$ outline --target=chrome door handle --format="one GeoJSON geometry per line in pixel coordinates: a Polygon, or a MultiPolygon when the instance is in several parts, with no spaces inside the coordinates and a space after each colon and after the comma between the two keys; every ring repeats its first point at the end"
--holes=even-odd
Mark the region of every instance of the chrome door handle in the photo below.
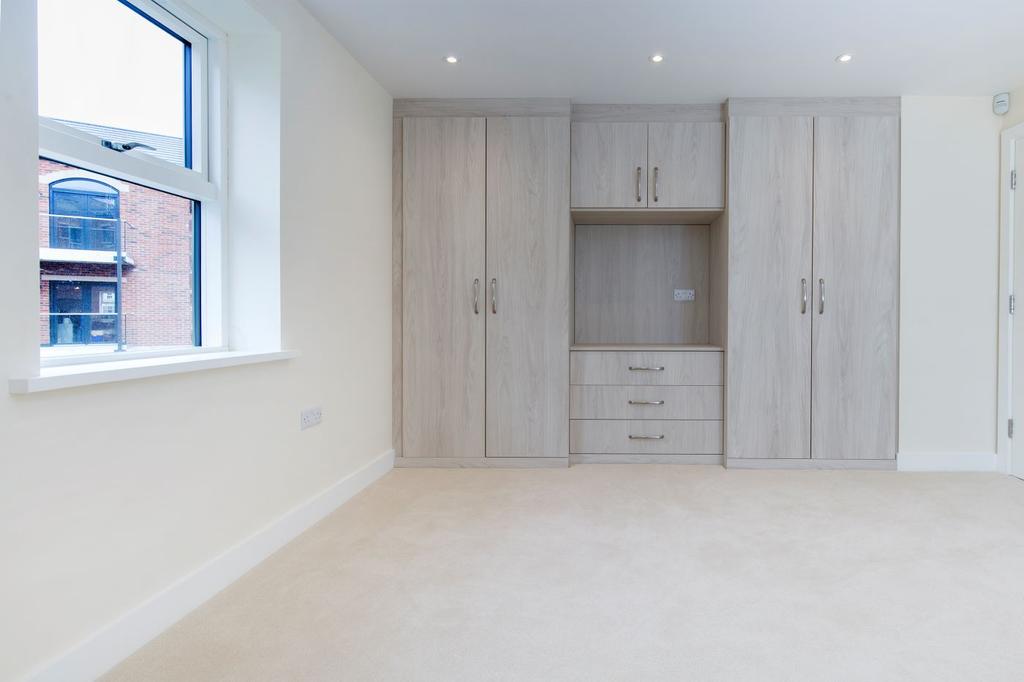
{"type": "Polygon", "coordinates": [[[636,200],[638,203],[642,201],[641,179],[642,171],[642,167],[638,166],[636,169],[636,200]]]}
{"type": "Polygon", "coordinates": [[[653,201],[658,203],[658,185],[659,169],[656,165],[653,169],[653,201]]]}
{"type": "Polygon", "coordinates": [[[801,314],[806,314],[807,310],[807,281],[804,277],[801,281],[801,294],[802,298],[801,303],[801,314]]]}
{"type": "Polygon", "coordinates": [[[664,371],[666,367],[662,366],[629,366],[628,369],[630,371],[664,371]]]}
{"type": "Polygon", "coordinates": [[[475,278],[473,284],[473,308],[474,314],[479,314],[479,296],[480,282],[479,278],[475,278]]]}
{"type": "Polygon", "coordinates": [[[496,306],[496,300],[497,282],[496,278],[492,278],[490,282],[491,290],[491,304],[492,314],[496,314],[497,311],[496,306]]]}
{"type": "Polygon", "coordinates": [[[819,280],[819,315],[823,314],[825,306],[825,298],[824,289],[825,281],[823,278],[819,280]]]}
{"type": "Polygon", "coordinates": [[[631,434],[627,437],[632,440],[661,440],[666,437],[663,435],[635,435],[631,434]]]}
{"type": "Polygon", "coordinates": [[[628,400],[628,405],[644,405],[657,406],[664,405],[666,401],[662,400],[649,401],[643,400],[628,400]]]}

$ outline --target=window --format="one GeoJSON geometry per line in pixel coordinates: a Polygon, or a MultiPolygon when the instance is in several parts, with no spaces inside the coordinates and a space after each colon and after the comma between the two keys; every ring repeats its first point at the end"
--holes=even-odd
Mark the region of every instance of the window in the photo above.
{"type": "Polygon", "coordinates": [[[210,35],[219,35],[164,3],[151,0],[38,0],[40,150],[39,173],[40,319],[39,338],[42,364],[114,359],[125,353],[178,353],[193,347],[221,348],[220,320],[204,312],[204,301],[217,303],[221,285],[218,262],[203,260],[204,242],[219,254],[223,177],[214,172],[218,158],[213,140],[220,140],[218,101],[210,101],[210,35]]]}
{"type": "Polygon", "coordinates": [[[116,251],[120,213],[119,193],[112,186],[90,179],[67,179],[51,183],[49,190],[49,245],[54,248],[101,250],[116,251]]]}

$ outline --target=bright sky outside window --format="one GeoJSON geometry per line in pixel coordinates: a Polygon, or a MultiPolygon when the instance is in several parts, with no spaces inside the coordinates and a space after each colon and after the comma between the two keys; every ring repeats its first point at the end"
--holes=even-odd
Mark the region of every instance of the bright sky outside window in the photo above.
{"type": "MultiPolygon", "coordinates": [[[[97,134],[88,125],[102,126],[109,137],[118,137],[110,128],[150,134],[183,141],[186,134],[186,44],[117,0],[39,0],[39,112],[42,117],[74,122],[81,131],[97,134]]],[[[166,159],[184,165],[184,147],[176,158],[166,159]]],[[[153,142],[144,137],[133,141],[153,142]]]]}

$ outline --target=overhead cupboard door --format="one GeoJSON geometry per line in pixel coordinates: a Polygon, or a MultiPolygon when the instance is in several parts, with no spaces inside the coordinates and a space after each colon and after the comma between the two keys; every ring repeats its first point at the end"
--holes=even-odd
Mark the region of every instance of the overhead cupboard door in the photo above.
{"type": "Polygon", "coordinates": [[[566,457],[568,453],[570,246],[569,201],[569,122],[567,118],[523,117],[504,117],[487,119],[487,350],[486,453],[488,457],[566,457]]]}
{"type": "Polygon", "coordinates": [[[650,188],[648,206],[664,208],[720,208],[724,206],[724,124],[720,122],[673,122],[669,123],[650,123],[648,127],[649,172],[650,188]]]}
{"type": "Polygon", "coordinates": [[[403,126],[403,457],[481,457],[484,451],[485,334],[484,297],[485,242],[485,118],[405,118],[403,126]]]}
{"type": "Polygon", "coordinates": [[[573,207],[588,208],[630,208],[647,207],[648,123],[626,122],[573,122],[571,126],[571,201],[573,207]]]}
{"type": "Polygon", "coordinates": [[[822,117],[815,118],[814,245],[814,298],[812,371],[813,457],[825,459],[894,459],[896,450],[898,370],[898,240],[899,120],[896,116],[822,117]]]}
{"type": "Polygon", "coordinates": [[[729,459],[810,458],[811,315],[809,306],[811,261],[812,209],[813,119],[805,116],[739,116],[730,121],[729,266],[729,284],[726,447],[729,459]]]}

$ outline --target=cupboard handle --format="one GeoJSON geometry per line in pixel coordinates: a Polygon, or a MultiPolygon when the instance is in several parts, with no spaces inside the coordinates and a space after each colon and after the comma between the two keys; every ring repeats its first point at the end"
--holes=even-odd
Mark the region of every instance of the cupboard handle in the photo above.
{"type": "Polygon", "coordinates": [[[807,304],[808,300],[807,295],[807,281],[804,277],[801,281],[801,293],[802,297],[801,306],[801,314],[806,314],[807,310],[807,304]]]}
{"type": "Polygon", "coordinates": [[[473,284],[473,308],[474,314],[479,314],[479,298],[480,282],[479,278],[475,278],[473,284]]]}
{"type": "Polygon", "coordinates": [[[823,279],[819,279],[819,315],[824,314],[825,302],[825,297],[824,290],[825,280],[823,279]]]}
{"type": "Polygon", "coordinates": [[[497,282],[496,278],[492,278],[490,283],[491,289],[491,304],[492,314],[496,314],[497,310],[496,305],[497,293],[497,282]]]}
{"type": "Polygon", "coordinates": [[[656,165],[653,169],[653,201],[658,203],[658,183],[659,169],[656,165]]]}
{"type": "Polygon", "coordinates": [[[665,401],[663,400],[648,401],[644,400],[628,400],[628,405],[644,405],[657,406],[664,405],[665,401]]]}
{"type": "Polygon", "coordinates": [[[666,367],[662,366],[628,366],[629,371],[664,371],[666,367]]]}
{"type": "Polygon", "coordinates": [[[635,435],[631,434],[627,437],[631,440],[662,440],[666,437],[663,435],[635,435]]]}
{"type": "Polygon", "coordinates": [[[638,203],[642,200],[641,177],[642,173],[642,169],[639,165],[636,169],[636,200],[638,203]]]}

